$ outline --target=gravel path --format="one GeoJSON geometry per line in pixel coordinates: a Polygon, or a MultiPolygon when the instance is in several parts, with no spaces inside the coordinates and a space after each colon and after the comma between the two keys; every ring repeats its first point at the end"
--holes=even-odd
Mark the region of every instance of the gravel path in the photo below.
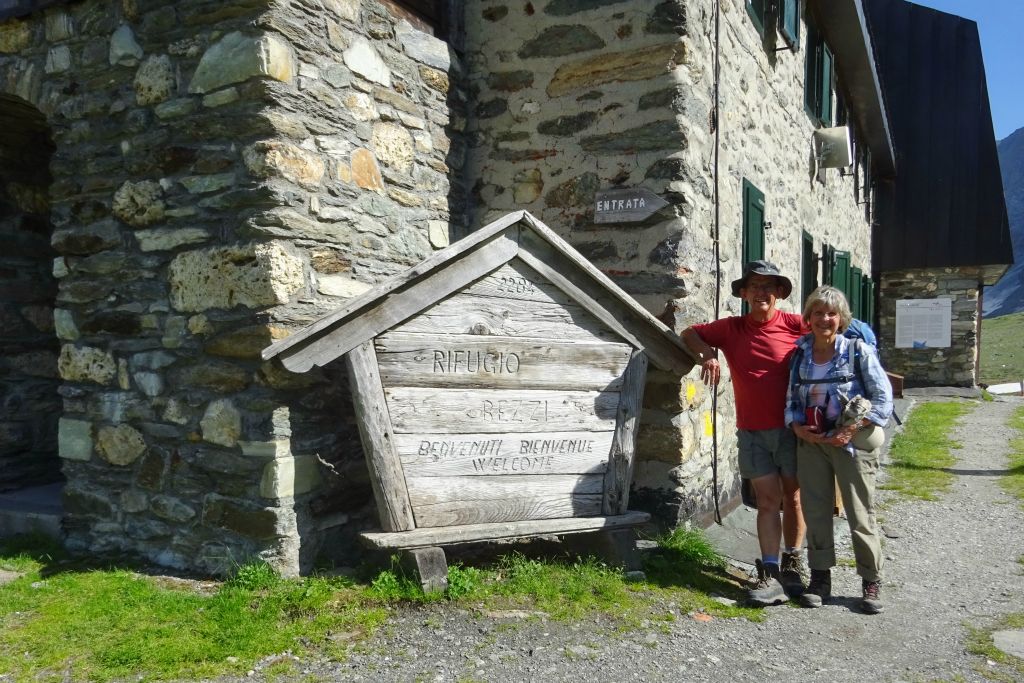
{"type": "Polygon", "coordinates": [[[953,435],[964,447],[956,450],[955,481],[950,492],[937,502],[887,500],[884,511],[885,545],[884,614],[869,617],[855,611],[861,583],[850,567],[833,571],[833,602],[818,610],[808,610],[785,606],[770,608],[762,624],[732,618],[697,621],[675,610],[675,621],[653,619],[638,629],[621,633],[614,622],[601,618],[572,623],[523,618],[517,614],[479,615],[441,605],[399,611],[386,627],[342,664],[302,662],[302,680],[386,681],[766,681],[777,677],[788,682],[877,681],[986,681],[982,670],[997,666],[965,651],[966,626],[989,627],[998,616],[1024,611],[1024,570],[1017,560],[1024,555],[1024,511],[996,484],[1012,432],[1006,425],[1010,413],[1024,402],[1016,397],[978,404],[953,435]]]}

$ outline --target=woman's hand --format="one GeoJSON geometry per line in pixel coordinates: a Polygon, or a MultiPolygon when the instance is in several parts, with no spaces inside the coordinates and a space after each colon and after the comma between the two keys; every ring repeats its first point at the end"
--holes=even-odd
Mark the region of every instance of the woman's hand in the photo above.
{"type": "Polygon", "coordinates": [[[825,437],[817,431],[817,428],[793,422],[791,427],[798,438],[809,443],[822,443],[826,441],[825,437]]]}
{"type": "Polygon", "coordinates": [[[859,425],[855,424],[842,427],[834,431],[831,436],[824,440],[824,443],[841,448],[849,444],[858,429],[859,425]]]}

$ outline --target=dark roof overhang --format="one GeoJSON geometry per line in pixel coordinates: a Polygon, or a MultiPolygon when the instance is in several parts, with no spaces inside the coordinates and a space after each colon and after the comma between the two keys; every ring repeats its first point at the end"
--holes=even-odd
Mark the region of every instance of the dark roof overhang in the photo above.
{"type": "Polygon", "coordinates": [[[852,116],[858,125],[859,138],[866,142],[871,152],[875,174],[879,177],[894,177],[896,172],[895,154],[871,37],[861,0],[808,0],[808,8],[819,31],[823,34],[835,57],[835,68],[852,116]]]}

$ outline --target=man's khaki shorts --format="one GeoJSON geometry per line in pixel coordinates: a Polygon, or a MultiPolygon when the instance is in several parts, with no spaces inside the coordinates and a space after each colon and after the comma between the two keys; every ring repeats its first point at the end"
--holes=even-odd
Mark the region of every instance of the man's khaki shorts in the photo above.
{"type": "Polygon", "coordinates": [[[751,479],[774,474],[795,477],[797,473],[796,454],[796,437],[793,430],[786,428],[762,430],[737,430],[738,446],[738,461],[741,477],[751,479]]]}

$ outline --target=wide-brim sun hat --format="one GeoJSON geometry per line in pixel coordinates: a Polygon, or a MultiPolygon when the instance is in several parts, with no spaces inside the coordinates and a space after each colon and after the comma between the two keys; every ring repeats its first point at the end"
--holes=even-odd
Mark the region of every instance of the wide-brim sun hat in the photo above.
{"type": "Polygon", "coordinates": [[[775,264],[765,260],[756,260],[745,264],[742,278],[732,281],[732,295],[736,297],[740,297],[740,290],[745,287],[748,279],[751,275],[761,275],[772,276],[778,279],[783,291],[781,298],[788,298],[792,291],[792,282],[786,277],[781,274],[778,268],[775,264]]]}

